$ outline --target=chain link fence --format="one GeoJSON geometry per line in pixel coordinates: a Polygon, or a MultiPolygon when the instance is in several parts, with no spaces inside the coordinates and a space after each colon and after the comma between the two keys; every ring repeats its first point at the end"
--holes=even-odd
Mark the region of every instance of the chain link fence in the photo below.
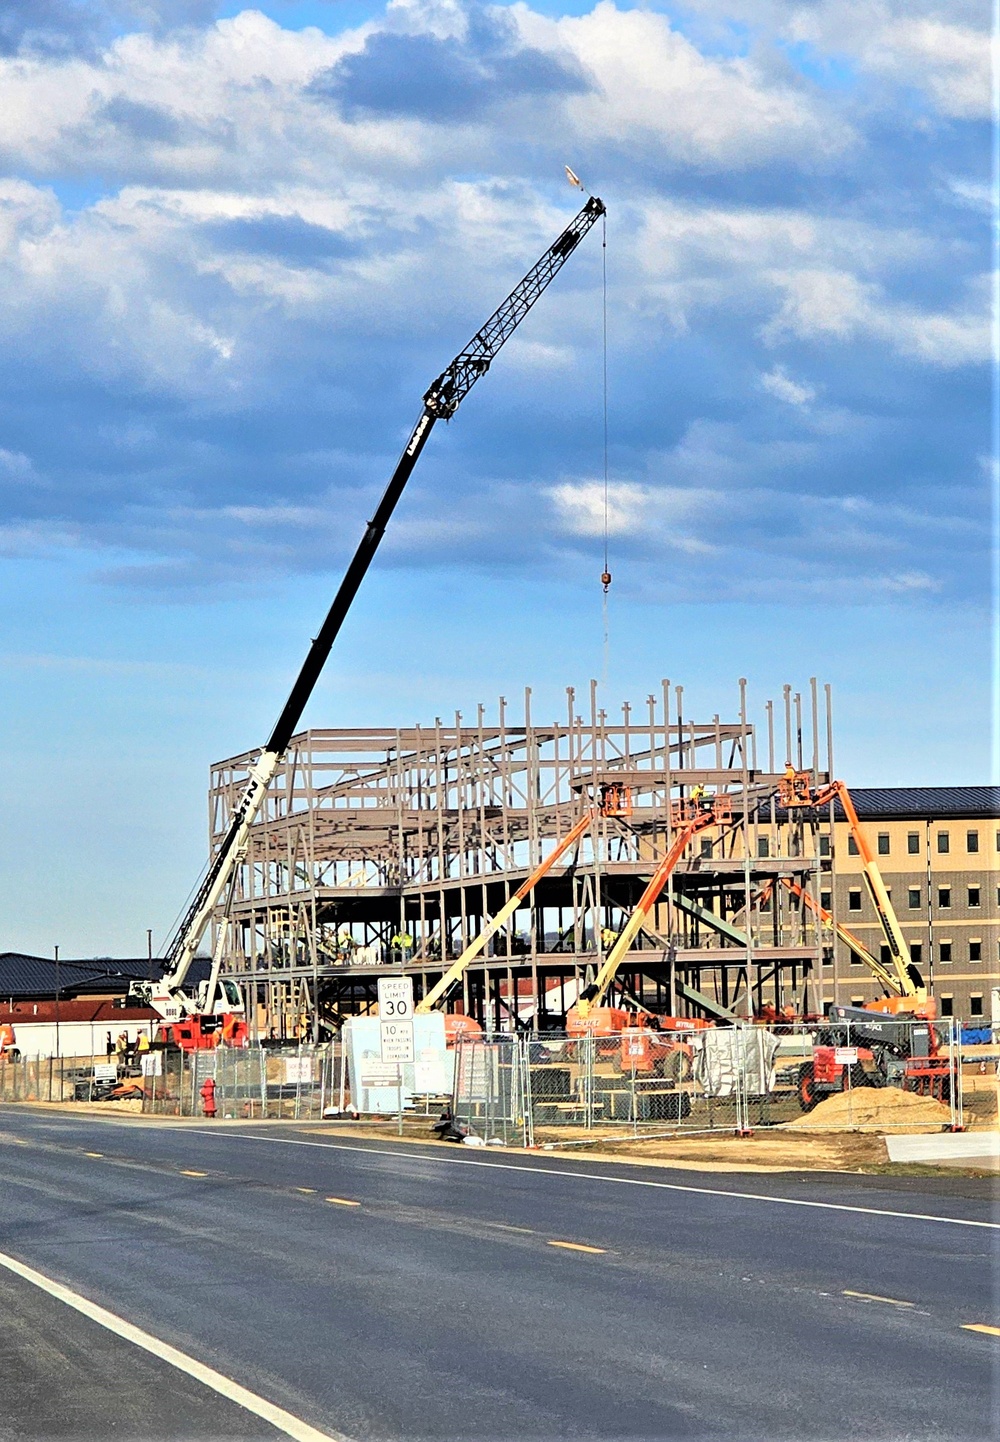
{"type": "Polygon", "coordinates": [[[218,1118],[243,1120],[257,1118],[301,1120],[318,1119],[328,1110],[343,1105],[343,1059],[339,1041],[318,1046],[218,1048],[181,1053],[172,1051],[159,1053],[157,1062],[146,1062],[149,1074],[143,1077],[143,1114],[182,1116],[198,1116],[206,1114],[202,1089],[209,1078],[214,1082],[213,1100],[218,1118]]]}
{"type": "Polygon", "coordinates": [[[608,1140],[716,1132],[739,1133],[785,1126],[822,1130],[903,1131],[937,1126],[958,1130],[962,1125],[962,1071],[958,1033],[950,1020],[936,1025],[892,1019],[854,1026],[848,1023],[774,1029],[754,1024],[658,1031],[643,1027],[605,1036],[509,1035],[461,1040],[456,1059],[453,1112],[485,1140],[528,1146],[602,1137],[608,1140]]]}
{"type": "Polygon", "coordinates": [[[345,1079],[340,1041],[318,1046],[225,1048],[188,1052],[154,1049],[138,1057],[134,1064],[108,1062],[105,1057],[9,1057],[0,1062],[0,1102],[64,1103],[69,1102],[128,1102],[146,1114],[173,1116],[204,1116],[205,1105],[201,1090],[207,1078],[213,1078],[216,1116],[235,1119],[266,1118],[308,1119],[321,1117],[326,1110],[345,1106],[345,1079]]]}

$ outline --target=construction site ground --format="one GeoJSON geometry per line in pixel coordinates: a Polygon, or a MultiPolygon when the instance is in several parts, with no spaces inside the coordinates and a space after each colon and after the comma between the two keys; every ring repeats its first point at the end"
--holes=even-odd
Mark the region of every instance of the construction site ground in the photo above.
{"type": "MultiPolygon", "coordinates": [[[[759,1173],[815,1172],[883,1174],[896,1177],[945,1175],[985,1177],[996,1173],[997,1167],[890,1162],[883,1134],[868,1123],[864,1130],[829,1130],[820,1107],[791,1125],[757,1130],[746,1136],[716,1132],[698,1135],[628,1136],[622,1128],[597,1129],[587,1135],[578,1127],[535,1128],[535,1145],[560,1158],[580,1157],[692,1171],[759,1173]]],[[[426,1144],[434,1117],[404,1115],[401,1138],[397,1117],[327,1120],[320,1122],[285,1121],[285,1125],[305,1132],[426,1144]]],[[[9,1104],[77,1115],[140,1115],[142,1105],[137,1100],[99,1103],[39,1103],[9,1104]]],[[[995,1094],[978,1093],[966,1099],[965,1124],[969,1130],[996,1131],[998,1123],[995,1094]]],[[[912,1108],[906,1132],[928,1134],[943,1130],[941,1119],[929,1116],[936,1104],[930,1101],[924,1121],[922,1108],[912,1108]]],[[[175,1126],[202,1123],[202,1119],[147,1117],[145,1122],[175,1126]]],[[[263,1121],[217,1119],[215,1126],[263,1126],[263,1121]]]]}

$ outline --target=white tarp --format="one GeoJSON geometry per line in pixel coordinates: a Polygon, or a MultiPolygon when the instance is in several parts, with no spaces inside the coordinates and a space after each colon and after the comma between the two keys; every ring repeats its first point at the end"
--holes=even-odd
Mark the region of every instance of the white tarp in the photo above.
{"type": "Polygon", "coordinates": [[[739,1089],[744,1096],[761,1096],[773,1090],[775,1073],[774,1062],[779,1046],[779,1039],[767,1030],[757,1027],[733,1027],[708,1030],[697,1034],[692,1039],[695,1050],[694,1063],[694,1077],[707,1097],[725,1097],[734,1094],[739,1076],[739,1089]]]}

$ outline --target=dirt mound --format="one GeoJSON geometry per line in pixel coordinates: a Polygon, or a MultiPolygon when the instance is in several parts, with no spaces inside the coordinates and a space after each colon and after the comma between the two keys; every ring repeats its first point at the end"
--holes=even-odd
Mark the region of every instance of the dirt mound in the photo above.
{"type": "Polygon", "coordinates": [[[951,1112],[949,1107],[932,1098],[892,1087],[878,1089],[863,1087],[832,1094],[803,1116],[789,1123],[790,1127],[813,1130],[854,1128],[877,1129],[937,1130],[951,1124],[951,1112]]]}

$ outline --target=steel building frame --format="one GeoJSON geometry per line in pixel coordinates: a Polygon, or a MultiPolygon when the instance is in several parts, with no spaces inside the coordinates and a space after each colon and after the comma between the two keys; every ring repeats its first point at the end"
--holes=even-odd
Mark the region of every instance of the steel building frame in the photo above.
{"type": "MultiPolygon", "coordinates": [[[[746,1016],[765,1003],[816,1004],[820,966],[833,950],[786,888],[766,883],[787,875],[818,896],[821,873],[830,870],[830,817],[816,814],[788,824],[776,806],[778,767],[791,760],[823,782],[832,774],[832,731],[827,687],[825,738],[820,736],[818,690],[813,680],[808,704],[784,687],[784,744],[776,765],[774,706],[766,704],[767,755],[761,768],[742,681],[737,720],[696,722],[685,715],[683,688],[667,682],[638,709],[626,702],[614,720],[599,705],[594,681],[583,717],[575,689],[568,688],[565,720],[539,726],[532,720],[530,688],[517,718],[503,697],[491,722],[480,705],[474,724],[434,722],[433,726],[309,730],[292,739],[214,929],[226,922],[225,969],[246,987],[258,1033],[312,1035],[374,1005],[377,978],[389,967],[413,975],[418,998],[608,785],[617,785],[624,800],[617,815],[597,817],[576,850],[556,866],[467,972],[448,1004],[494,1029],[556,1026],[603,958],[608,932],[618,932],[671,839],[671,806],[698,787],[730,797],[733,821],[705,832],[671,877],[654,919],[617,979],[618,991],[660,1012],[688,1013],[692,996],[678,1000],[678,983],[746,1016]]],[[[212,767],[209,832],[216,848],[255,756],[249,752],[212,767]]]]}

